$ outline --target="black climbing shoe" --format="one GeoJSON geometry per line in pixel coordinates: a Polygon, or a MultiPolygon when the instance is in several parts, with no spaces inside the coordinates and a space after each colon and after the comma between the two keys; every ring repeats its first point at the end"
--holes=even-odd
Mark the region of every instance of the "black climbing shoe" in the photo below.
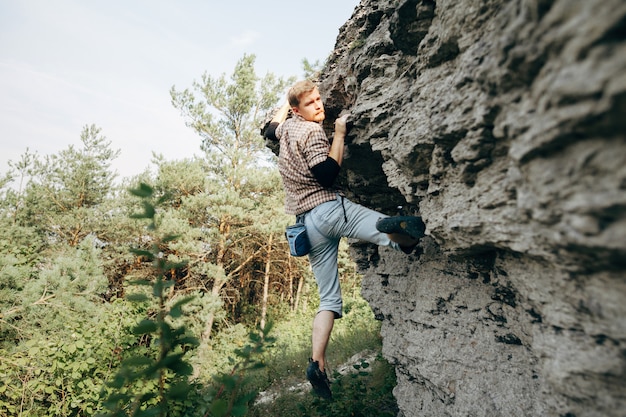
{"type": "Polygon", "coordinates": [[[313,388],[313,391],[319,396],[325,399],[329,399],[333,397],[330,389],[330,383],[327,377],[326,373],[320,370],[318,361],[314,361],[311,359],[309,359],[309,364],[306,371],[306,376],[313,388]]]}
{"type": "Polygon", "coordinates": [[[376,229],[381,232],[389,234],[393,234],[395,233],[407,235],[415,239],[423,238],[426,227],[420,216],[396,216],[394,217],[387,217],[379,219],[376,224],[376,229]]]}

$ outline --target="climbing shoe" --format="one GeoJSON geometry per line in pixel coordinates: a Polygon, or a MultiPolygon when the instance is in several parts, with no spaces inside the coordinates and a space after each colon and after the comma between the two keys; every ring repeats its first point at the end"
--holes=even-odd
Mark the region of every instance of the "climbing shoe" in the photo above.
{"type": "Polygon", "coordinates": [[[423,238],[426,227],[420,216],[396,216],[394,217],[387,217],[379,219],[376,224],[376,229],[381,232],[389,234],[394,234],[394,233],[407,235],[415,239],[423,238]]]}
{"type": "Polygon", "coordinates": [[[329,399],[333,397],[330,389],[330,383],[325,372],[321,371],[319,368],[319,362],[309,359],[309,363],[306,372],[306,376],[308,380],[311,384],[315,393],[319,396],[325,399],[329,399]]]}

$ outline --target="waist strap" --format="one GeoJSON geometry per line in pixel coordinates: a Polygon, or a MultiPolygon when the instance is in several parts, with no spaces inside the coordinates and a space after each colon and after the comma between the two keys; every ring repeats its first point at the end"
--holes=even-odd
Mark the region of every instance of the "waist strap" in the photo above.
{"type": "Polygon", "coordinates": [[[338,193],[338,197],[340,197],[341,204],[344,216],[344,219],[347,224],[348,222],[348,220],[346,211],[344,202],[345,196],[342,195],[338,193]]]}

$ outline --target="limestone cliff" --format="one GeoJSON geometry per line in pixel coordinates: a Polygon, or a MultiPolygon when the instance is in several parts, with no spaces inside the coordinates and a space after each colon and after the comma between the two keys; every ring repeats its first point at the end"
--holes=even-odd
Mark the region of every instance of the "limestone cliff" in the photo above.
{"type": "Polygon", "coordinates": [[[343,166],[343,184],[351,199],[393,215],[398,204],[424,217],[428,235],[414,254],[409,256],[383,248],[355,243],[353,252],[364,275],[363,294],[383,323],[384,355],[396,366],[398,382],[395,392],[403,416],[625,416],[626,408],[626,3],[622,0],[363,0],[340,31],[335,49],[322,74],[320,85],[330,122],[343,109],[349,110],[355,123],[348,136],[348,155],[343,166]]]}

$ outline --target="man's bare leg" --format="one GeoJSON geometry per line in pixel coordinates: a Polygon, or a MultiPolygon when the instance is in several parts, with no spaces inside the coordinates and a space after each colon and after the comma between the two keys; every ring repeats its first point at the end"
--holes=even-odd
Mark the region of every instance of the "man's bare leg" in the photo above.
{"type": "Polygon", "coordinates": [[[312,357],[313,361],[317,361],[319,364],[319,369],[324,372],[325,368],[325,354],[334,324],[335,317],[335,313],[331,311],[320,311],[315,317],[313,322],[312,337],[312,357]]]}

